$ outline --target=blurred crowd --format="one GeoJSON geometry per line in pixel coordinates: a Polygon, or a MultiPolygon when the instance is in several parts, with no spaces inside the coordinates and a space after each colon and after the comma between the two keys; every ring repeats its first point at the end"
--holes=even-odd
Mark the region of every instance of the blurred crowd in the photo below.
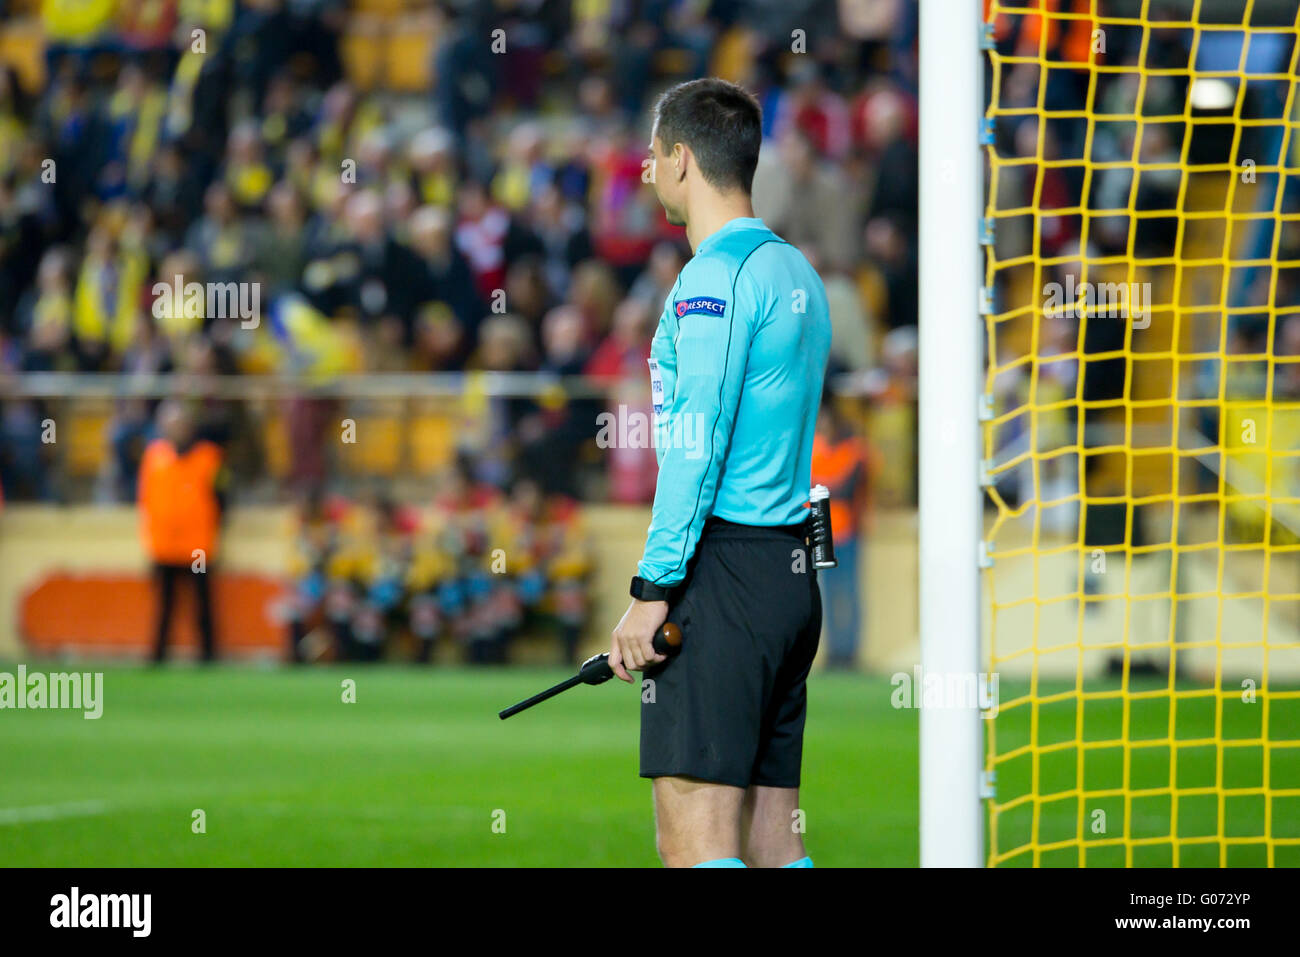
{"type": "MultiPolygon", "coordinates": [[[[1166,2],[1055,0],[1047,6],[1072,19],[1001,15],[993,20],[989,40],[1000,60],[996,86],[991,62],[985,79],[995,113],[986,133],[1002,163],[990,199],[996,211],[995,257],[1003,265],[1020,257],[1050,260],[1039,272],[1002,265],[995,272],[993,312],[1006,315],[1030,305],[1038,361],[1030,365],[1011,362],[1027,348],[1023,339],[1003,334],[995,360],[1008,366],[994,383],[1000,409],[1038,405],[1036,450],[1026,420],[1016,419],[1000,432],[999,459],[1081,444],[1086,448],[1150,442],[1133,434],[1120,401],[1142,394],[1214,399],[1295,401],[1300,398],[1300,272],[1279,266],[1300,262],[1300,230],[1270,215],[1300,211],[1300,187],[1293,178],[1253,170],[1297,163],[1300,143],[1288,135],[1292,46],[1293,7],[1257,8],[1248,23],[1270,30],[1236,30],[1207,10],[1197,14],[1209,28],[1197,32],[1183,25],[1193,17],[1186,3],[1166,2]],[[1043,308],[1048,288],[1031,288],[1030,272],[1041,282],[1081,291],[1085,283],[1147,283],[1157,327],[1105,318],[1082,323],[1074,312],[1043,308]],[[1125,352],[1189,349],[1201,357],[1175,367],[1173,383],[1135,384],[1141,366],[1125,352]],[[1235,219],[1207,241],[1188,210],[1235,219]],[[1219,259],[1273,261],[1274,266],[1197,270],[1219,259]],[[1175,309],[1183,310],[1181,343],[1167,328],[1175,309]],[[1198,183],[1210,192],[1195,193],[1197,166],[1210,170],[1198,183]],[[1105,70],[1081,69],[1092,61],[1105,70]]],[[[1105,456],[1088,455],[1083,469],[1069,456],[1055,456],[1003,474],[998,484],[1006,501],[1066,501],[1084,494],[1123,494],[1122,478],[1098,476],[1105,456]]],[[[1220,410],[1208,404],[1174,420],[1177,430],[1192,426],[1206,439],[1164,431],[1156,444],[1212,445],[1221,441],[1220,410]]],[[[1044,525],[1073,529],[1077,516],[1073,505],[1044,509],[1044,525]]],[[[1218,475],[1203,469],[1196,477],[1206,491],[1218,487],[1218,475]]]]}
{"type": "MultiPolygon", "coordinates": [[[[580,494],[557,465],[580,458],[604,405],[645,406],[646,356],[663,302],[689,253],[682,230],[669,226],[642,177],[653,97],[670,82],[724,70],[760,95],[767,139],[755,184],[755,211],[817,264],[826,283],[834,326],[833,373],[914,375],[916,308],[916,3],[912,0],[764,3],[657,0],[611,4],[504,2],[415,4],[436,34],[430,92],[363,91],[349,78],[339,51],[349,12],[338,0],[170,0],[120,4],[46,0],[46,84],[25,90],[12,71],[0,69],[0,372],[292,373],[318,383],[342,372],[531,371],[592,377],[608,399],[491,400],[479,450],[464,447],[481,479],[499,487],[525,472],[550,493],[580,494]],[[257,284],[257,323],[154,288],[180,283],[257,284]]],[[[17,495],[41,495],[40,402],[3,402],[4,455],[0,481],[17,495]]],[[[330,459],[320,453],[335,406],[306,398],[288,405],[294,479],[305,490],[327,483],[330,459]]],[[[117,496],[129,499],[154,403],[123,400],[109,431],[117,496]]],[[[645,502],[653,488],[653,450],[620,450],[607,457],[610,499],[645,502]]],[[[227,406],[209,402],[208,432],[228,440],[250,426],[227,406]]]]}
{"type": "Polygon", "coordinates": [[[364,500],[315,497],[301,510],[293,571],[295,585],[283,611],[289,626],[291,660],[372,660],[401,657],[428,663],[442,646],[457,659],[483,664],[505,662],[511,642],[520,634],[548,631],[558,638],[566,661],[575,662],[588,608],[587,581],[591,562],[580,512],[573,500],[543,494],[535,482],[520,478],[505,493],[475,480],[471,468],[465,462],[451,471],[428,509],[401,506],[382,496],[364,500]]]}

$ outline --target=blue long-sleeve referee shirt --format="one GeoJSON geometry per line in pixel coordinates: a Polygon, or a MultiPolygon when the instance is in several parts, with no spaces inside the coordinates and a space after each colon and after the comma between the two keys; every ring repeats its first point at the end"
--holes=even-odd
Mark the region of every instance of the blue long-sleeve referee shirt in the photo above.
{"type": "Polygon", "coordinates": [[[663,587],[681,582],[707,518],[712,516],[747,525],[770,526],[802,523],[809,492],[813,437],[831,339],[827,302],[822,282],[805,257],[755,218],[735,218],[701,242],[669,295],[652,344],[650,367],[659,471],[651,523],[638,575],[663,587]]]}

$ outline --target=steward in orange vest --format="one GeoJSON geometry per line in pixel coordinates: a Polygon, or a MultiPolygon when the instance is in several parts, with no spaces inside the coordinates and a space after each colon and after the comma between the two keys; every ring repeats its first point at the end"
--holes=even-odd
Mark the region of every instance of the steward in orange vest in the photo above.
{"type": "Polygon", "coordinates": [[[145,548],[153,562],[160,591],[160,608],[155,639],[155,662],[165,658],[168,629],[172,615],[177,583],[192,580],[196,593],[199,631],[203,661],[215,657],[215,640],[211,610],[210,572],[218,544],[218,530],[221,512],[222,450],[208,440],[196,440],[191,422],[180,404],[170,400],[159,407],[158,422],[162,436],[148,444],[140,468],[138,495],[142,537],[145,548]]]}
{"type": "Polygon", "coordinates": [[[834,406],[834,400],[823,401],[814,439],[811,474],[814,485],[824,485],[830,490],[830,513],[838,566],[818,572],[818,582],[821,587],[829,667],[844,669],[857,668],[861,640],[864,603],[860,587],[860,522],[865,510],[870,481],[871,457],[869,448],[834,406]]]}

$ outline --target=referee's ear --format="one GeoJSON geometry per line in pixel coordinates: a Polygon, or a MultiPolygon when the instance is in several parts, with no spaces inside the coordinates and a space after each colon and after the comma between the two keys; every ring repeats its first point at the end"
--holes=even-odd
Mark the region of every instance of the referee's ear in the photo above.
{"type": "Polygon", "coordinates": [[[694,164],[694,157],[687,145],[678,141],[673,146],[671,154],[675,178],[679,182],[684,180],[687,167],[694,164]]]}

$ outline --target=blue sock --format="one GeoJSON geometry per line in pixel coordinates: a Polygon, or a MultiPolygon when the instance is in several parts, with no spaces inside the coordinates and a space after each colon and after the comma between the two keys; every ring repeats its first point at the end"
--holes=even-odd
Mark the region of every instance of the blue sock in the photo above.
{"type": "Polygon", "coordinates": [[[745,868],[746,866],[740,858],[728,858],[716,859],[702,862],[693,866],[695,868],[745,868]]]}
{"type": "Polygon", "coordinates": [[[799,860],[783,866],[783,868],[813,868],[814,866],[811,857],[805,856],[799,860]]]}

